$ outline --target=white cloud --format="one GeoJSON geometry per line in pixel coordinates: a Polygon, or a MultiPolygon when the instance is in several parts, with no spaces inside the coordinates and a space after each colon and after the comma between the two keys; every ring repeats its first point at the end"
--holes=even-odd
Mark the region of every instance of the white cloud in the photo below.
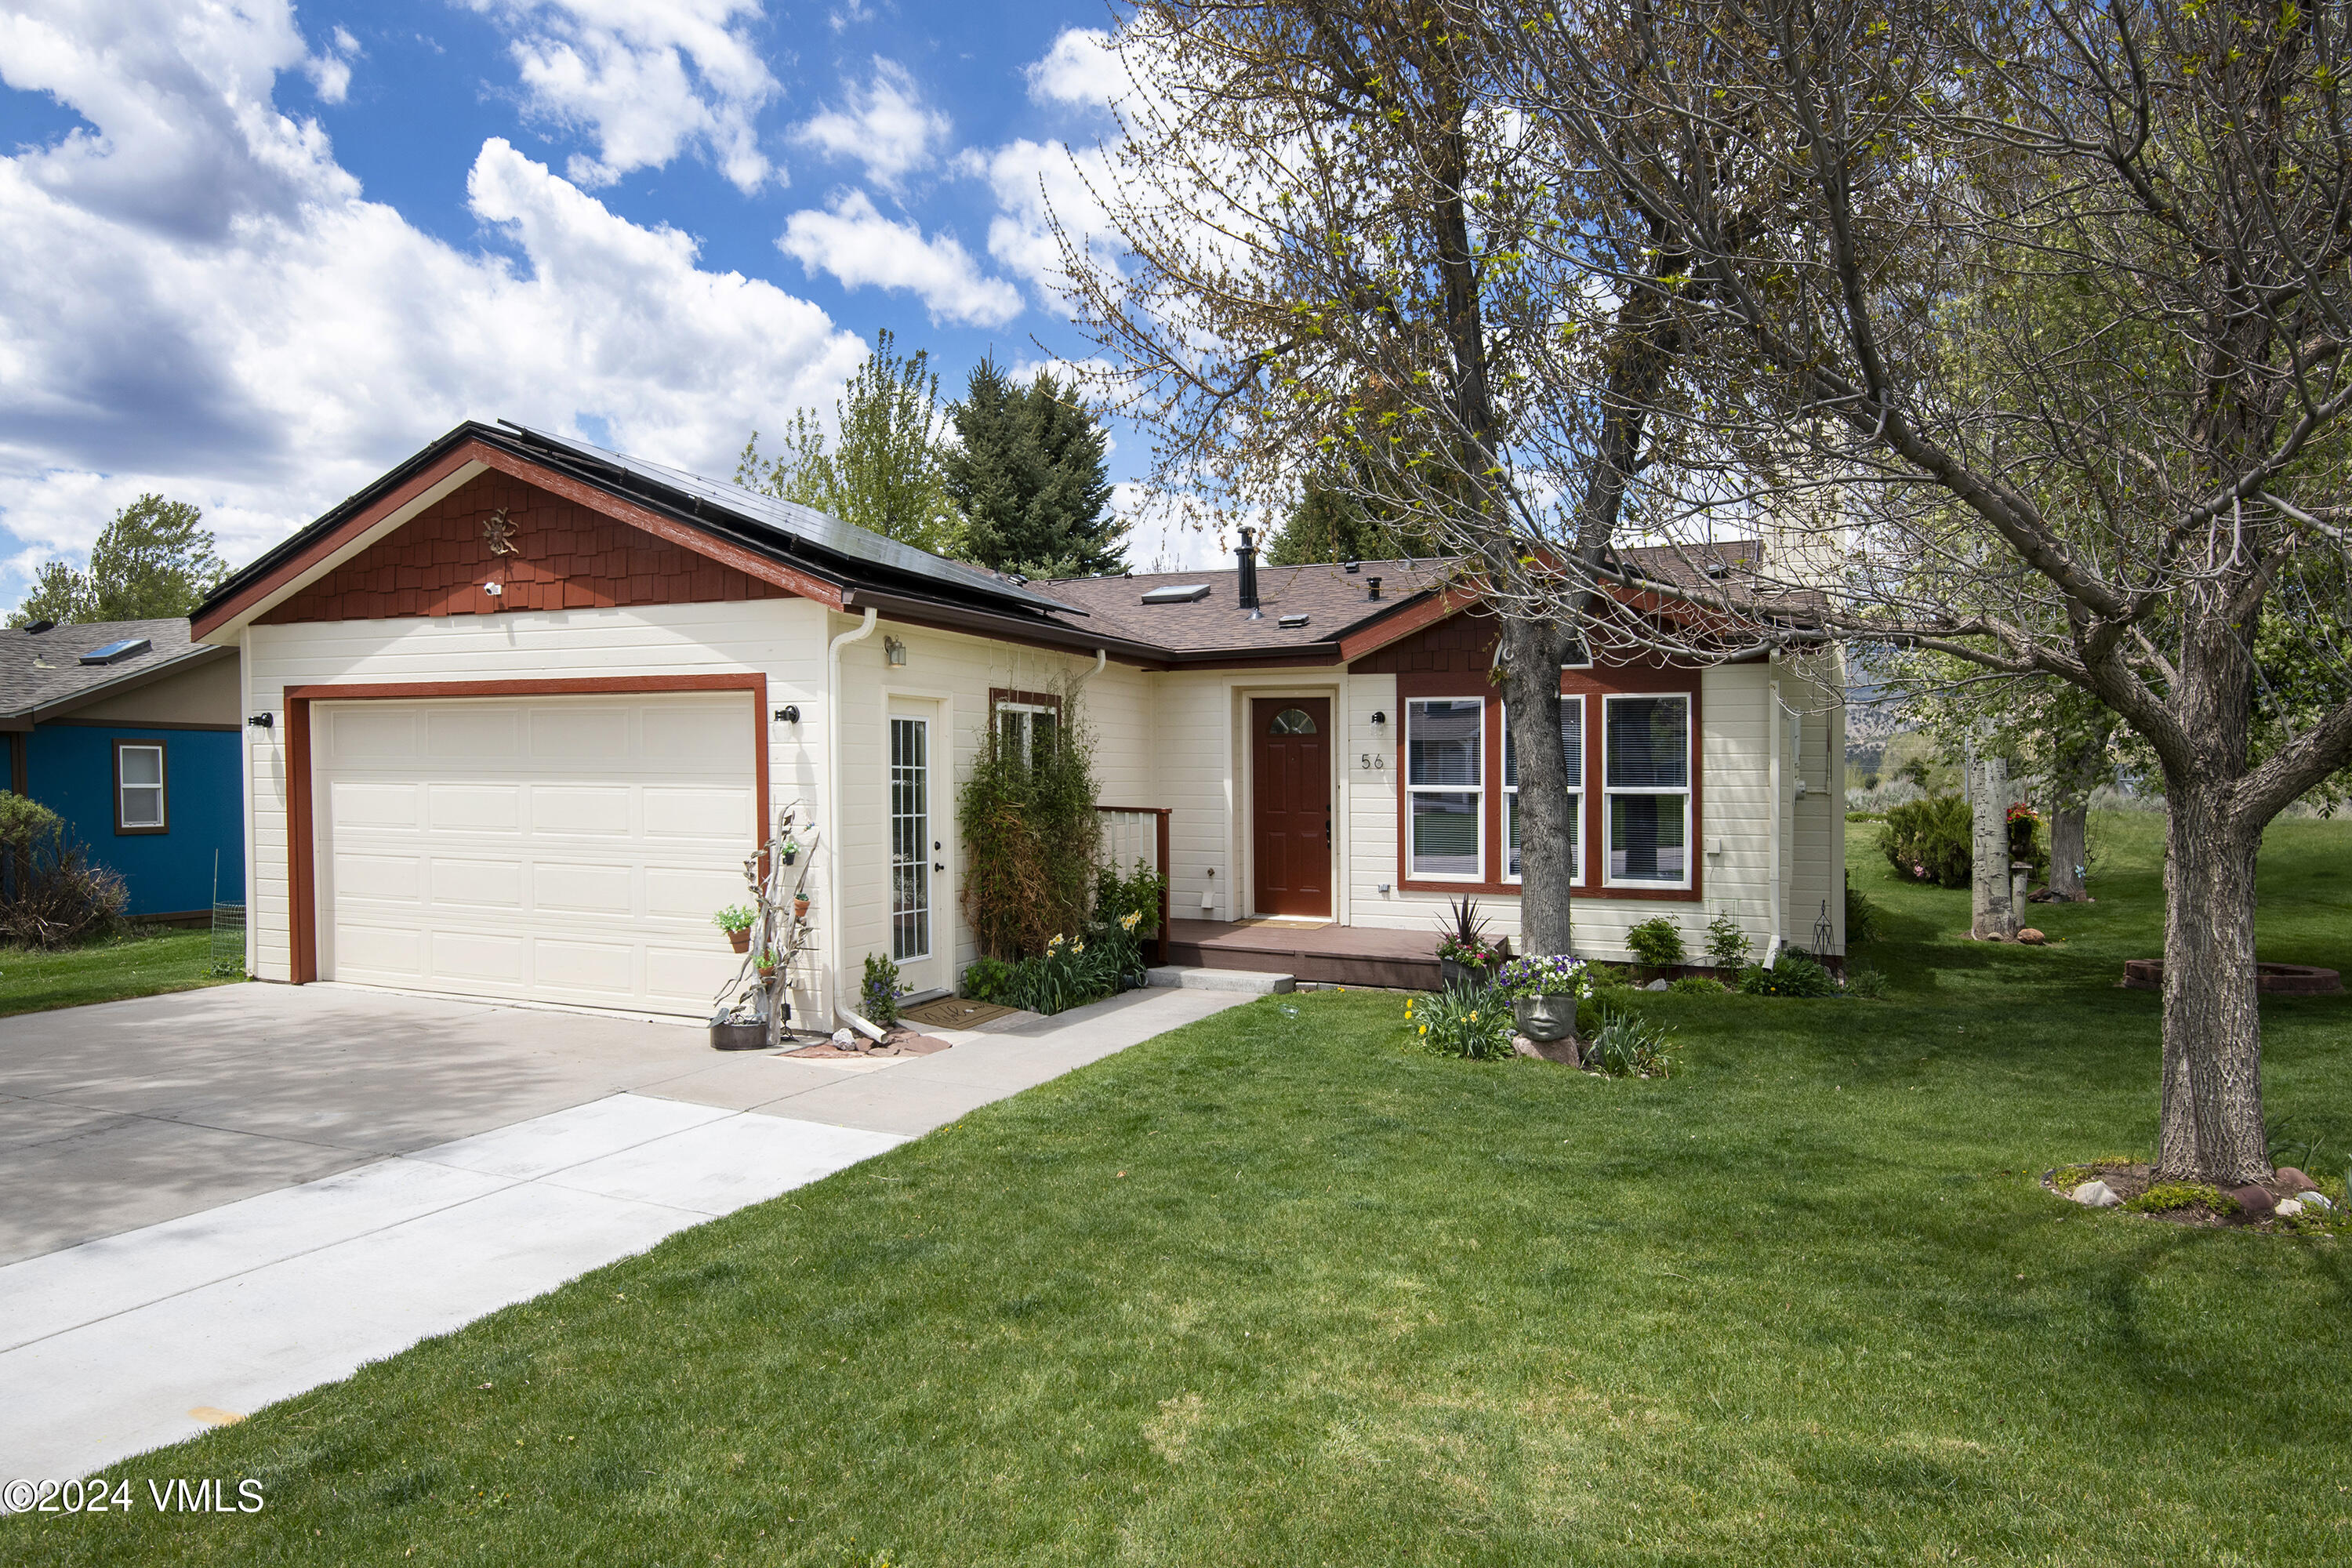
{"type": "Polygon", "coordinates": [[[1057,220],[1087,244],[1097,260],[1116,270],[1116,257],[1105,232],[1104,216],[1096,191],[1105,187],[1107,158],[1098,148],[1073,149],[1063,143],[1022,139],[986,152],[968,152],[960,161],[961,171],[986,181],[996,198],[1001,213],[991,221],[987,243],[990,254],[1010,269],[1030,280],[1046,304],[1058,304],[1062,298],[1064,260],[1055,225],[1057,220]]]}
{"type": "Polygon", "coordinates": [[[389,205],[365,200],[314,125],[288,120],[268,100],[275,74],[300,70],[308,56],[281,4],[189,13],[171,0],[153,0],[150,15],[121,16],[131,5],[94,8],[74,34],[0,19],[0,58],[11,87],[55,94],[97,128],[0,161],[0,594],[12,603],[34,558],[79,552],[113,510],[144,489],[198,502],[232,560],[247,558],[464,418],[505,416],[554,429],[603,429],[622,447],[698,471],[727,474],[746,431],[801,405],[827,406],[863,351],[817,307],[763,280],[702,268],[691,237],[631,223],[499,139],[485,142],[467,181],[471,214],[511,240],[519,259],[458,248],[418,231],[389,205]],[[155,177],[145,161],[203,176],[226,214],[204,216],[173,182],[155,177]]]}
{"type": "Polygon", "coordinates": [[[636,168],[664,166],[691,146],[702,150],[737,187],[750,194],[780,174],[759,148],[755,122],[760,110],[780,91],[751,33],[762,16],[757,0],[666,0],[651,5],[636,0],[467,0],[509,30],[528,109],[549,121],[593,135],[598,153],[572,156],[566,172],[575,183],[593,187],[608,184],[636,168]]]}
{"type": "Polygon", "coordinates": [[[947,116],[928,105],[911,76],[898,63],[876,56],[870,79],[865,86],[844,82],[846,109],[826,109],[794,129],[794,142],[816,148],[833,159],[855,159],[864,163],[868,179],[886,188],[895,188],[906,174],[929,165],[933,160],[932,143],[944,142],[952,129],[947,116]]]}
{"type": "Polygon", "coordinates": [[[363,52],[355,37],[345,27],[339,26],[333,29],[331,46],[309,57],[304,62],[304,69],[312,81],[315,92],[322,102],[338,105],[347,100],[352,76],[352,61],[363,52]]]}
{"type": "Polygon", "coordinates": [[[1037,103],[1107,107],[1129,91],[1132,84],[1113,49],[1111,35],[1098,28],[1071,27],[1057,36],[1046,55],[1026,68],[1030,97],[1037,103]]]}
{"type": "Polygon", "coordinates": [[[827,271],[850,289],[866,286],[909,290],[921,299],[936,321],[998,327],[1019,316],[1024,305],[1017,289],[984,273],[955,237],[942,234],[926,241],[919,226],[885,217],[863,192],[851,192],[835,199],[828,211],[806,210],[792,215],[778,247],[811,269],[827,271]]]}

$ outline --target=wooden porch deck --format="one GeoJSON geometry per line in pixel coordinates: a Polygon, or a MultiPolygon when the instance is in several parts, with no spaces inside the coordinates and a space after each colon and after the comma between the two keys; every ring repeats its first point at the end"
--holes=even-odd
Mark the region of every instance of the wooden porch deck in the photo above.
{"type": "Polygon", "coordinates": [[[1299,982],[1434,991],[1440,984],[1436,933],[1263,921],[1232,922],[1176,919],[1170,921],[1165,962],[1171,964],[1292,974],[1299,982]]]}

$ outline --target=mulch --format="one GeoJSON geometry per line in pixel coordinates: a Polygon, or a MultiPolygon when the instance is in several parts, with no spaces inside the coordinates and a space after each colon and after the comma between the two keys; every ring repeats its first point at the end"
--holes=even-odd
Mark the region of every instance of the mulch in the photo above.
{"type": "Polygon", "coordinates": [[[882,1043],[873,1042],[859,1035],[852,1046],[837,1046],[828,1040],[781,1053],[786,1056],[805,1059],[846,1058],[929,1055],[953,1048],[950,1042],[908,1031],[892,1030],[882,1043]]]}

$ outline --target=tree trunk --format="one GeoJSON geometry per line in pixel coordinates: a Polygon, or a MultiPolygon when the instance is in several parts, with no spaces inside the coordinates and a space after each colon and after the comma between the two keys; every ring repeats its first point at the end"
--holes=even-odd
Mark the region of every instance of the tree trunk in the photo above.
{"type": "Polygon", "coordinates": [[[2084,901],[2087,896],[2084,877],[2087,863],[2087,802],[2080,798],[2053,806],[2050,825],[2051,865],[2047,886],[2055,898],[2068,901],[2084,901]]]}
{"type": "Polygon", "coordinates": [[[1501,632],[1504,691],[1516,760],[1521,848],[1521,951],[1533,955],[1567,954],[1572,951],[1572,889],[1578,851],[1569,805],[1570,783],[1560,741],[1559,641],[1557,627],[1549,622],[1514,616],[1504,619],[1501,632]]]}
{"type": "Polygon", "coordinates": [[[2006,759],[1999,756],[1981,757],[1974,767],[1972,855],[1972,933],[1979,939],[2014,940],[2019,926],[2011,881],[2011,856],[2006,817],[2009,792],[2006,759]]]}
{"type": "Polygon", "coordinates": [[[2270,1177],[2261,1088],[2261,1026],[2256,983],[2255,863],[2261,835],[2234,825],[2224,789],[2191,790],[2170,779],[2166,887],[2167,927],[2163,1001],[2165,1053],[2164,1097],[2158,1173],[2161,1178],[2239,1185],[2270,1177]]]}

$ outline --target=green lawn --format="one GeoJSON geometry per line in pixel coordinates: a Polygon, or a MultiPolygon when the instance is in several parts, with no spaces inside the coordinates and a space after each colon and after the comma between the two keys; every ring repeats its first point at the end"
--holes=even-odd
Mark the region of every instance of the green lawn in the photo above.
{"type": "Polygon", "coordinates": [[[56,952],[0,946],[0,1016],[202,987],[243,979],[242,975],[219,976],[209,973],[209,931],[170,930],[150,934],[136,934],[56,952]]]}
{"type": "MultiPolygon", "coordinates": [[[[1855,878],[1891,909],[1890,1002],[1662,997],[1688,1070],[1668,1081],[1605,1081],[1533,1061],[1467,1065],[1409,1052],[1394,997],[1360,994],[1265,999],[1120,1055],[776,1203],[741,1213],[232,1427],[121,1468],[121,1477],[258,1477],[269,1501],[260,1515],[10,1521],[3,1553],[22,1562],[483,1563],[2341,1563],[2352,1551],[2352,1319],[2341,1243],[2167,1226],[2053,1201],[2033,1177],[2057,1161],[2150,1145],[2156,1109],[2157,997],[2114,988],[2124,957],[2157,952],[2152,822],[2101,822],[2098,904],[2037,913],[2064,944],[2041,952],[1960,942],[1965,894],[1891,888],[1856,825],[1855,878]]],[[[2277,828],[2263,869],[2267,955],[2352,968],[2352,827],[2299,821],[2277,828]]],[[[2273,1109],[2352,1140],[2347,1001],[2298,1000],[2266,1008],[2273,1109]]]]}

